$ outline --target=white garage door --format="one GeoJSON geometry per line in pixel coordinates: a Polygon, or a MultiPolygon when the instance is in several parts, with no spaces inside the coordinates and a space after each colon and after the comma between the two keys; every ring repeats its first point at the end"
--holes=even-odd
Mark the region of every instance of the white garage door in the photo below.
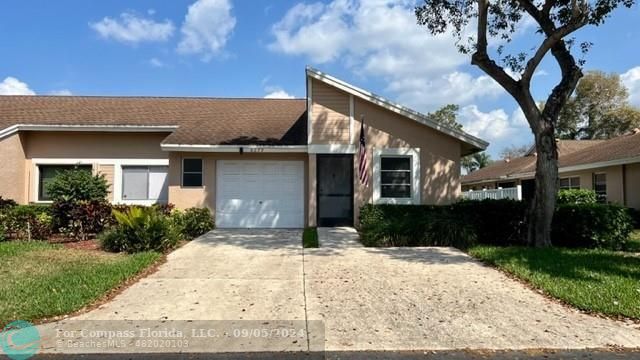
{"type": "Polygon", "coordinates": [[[216,210],[216,225],[221,228],[300,228],[304,226],[304,163],[300,161],[254,161],[244,160],[240,161],[218,160],[217,165],[216,210]]]}

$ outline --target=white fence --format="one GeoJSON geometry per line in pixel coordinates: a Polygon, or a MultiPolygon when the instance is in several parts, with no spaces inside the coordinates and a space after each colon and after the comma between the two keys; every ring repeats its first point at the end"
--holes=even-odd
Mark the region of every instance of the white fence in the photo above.
{"type": "Polygon", "coordinates": [[[515,187],[509,188],[487,189],[474,191],[470,190],[462,193],[462,198],[470,200],[499,199],[507,199],[522,200],[522,189],[520,184],[515,187]]]}

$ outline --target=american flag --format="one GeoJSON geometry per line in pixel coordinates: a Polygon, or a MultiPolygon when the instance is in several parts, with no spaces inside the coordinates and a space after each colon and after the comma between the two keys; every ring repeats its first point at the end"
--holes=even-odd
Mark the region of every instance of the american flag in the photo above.
{"type": "Polygon", "coordinates": [[[361,125],[359,143],[359,150],[358,154],[359,164],[359,179],[361,183],[366,186],[368,183],[367,160],[366,150],[365,133],[364,118],[364,114],[361,117],[361,125]]]}

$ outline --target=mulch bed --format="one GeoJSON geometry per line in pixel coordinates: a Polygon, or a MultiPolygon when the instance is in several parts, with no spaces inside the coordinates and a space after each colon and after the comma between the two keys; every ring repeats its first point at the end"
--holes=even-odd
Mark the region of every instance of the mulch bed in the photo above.
{"type": "Polygon", "coordinates": [[[48,240],[49,243],[56,244],[62,244],[65,248],[87,250],[92,250],[101,251],[98,240],[96,239],[82,240],[82,241],[67,237],[60,234],[56,234],[51,236],[48,240]]]}

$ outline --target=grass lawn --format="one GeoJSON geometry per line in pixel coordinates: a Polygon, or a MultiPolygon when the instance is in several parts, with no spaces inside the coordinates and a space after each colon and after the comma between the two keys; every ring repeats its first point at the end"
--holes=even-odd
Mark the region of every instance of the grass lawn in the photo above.
{"type": "Polygon", "coordinates": [[[306,248],[318,248],[319,244],[317,230],[316,228],[305,228],[303,234],[303,247],[306,248]]]}
{"type": "Polygon", "coordinates": [[[92,250],[69,249],[62,246],[39,242],[10,241],[0,243],[0,327],[14,320],[35,320],[72,312],[92,303],[103,296],[110,290],[145,269],[159,259],[163,255],[153,252],[148,252],[131,255],[123,254],[114,254],[92,250]]]}
{"type": "Polygon", "coordinates": [[[471,255],[516,276],[552,296],[583,310],[609,315],[640,319],[640,257],[613,251],[556,248],[538,249],[533,248],[477,246],[468,250],[471,255]]]}
{"type": "Polygon", "coordinates": [[[636,252],[640,252],[640,230],[635,230],[631,235],[629,241],[627,242],[626,249],[628,251],[636,252]]]}

